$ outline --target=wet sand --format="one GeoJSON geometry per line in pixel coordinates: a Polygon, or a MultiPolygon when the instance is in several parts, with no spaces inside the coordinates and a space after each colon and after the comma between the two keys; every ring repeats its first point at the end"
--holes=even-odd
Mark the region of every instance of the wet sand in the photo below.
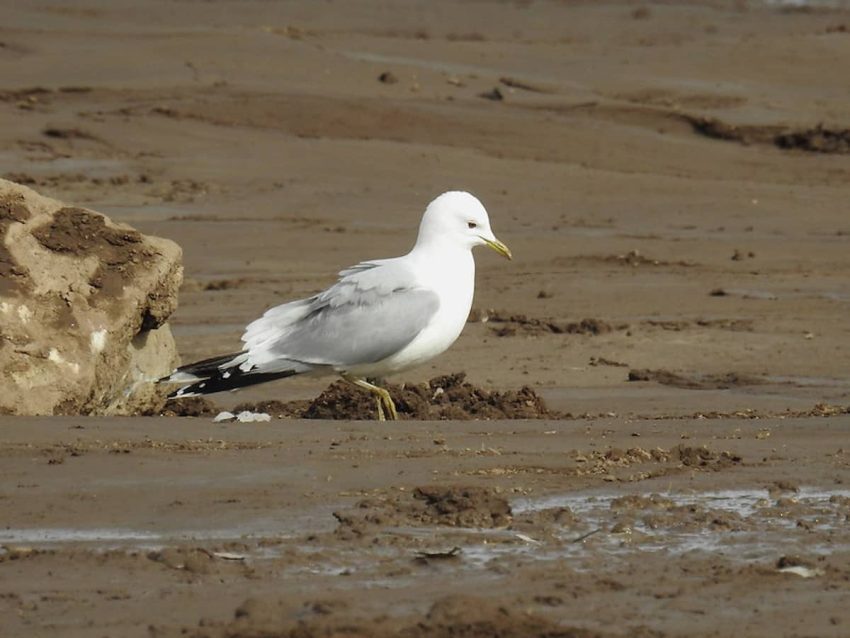
{"type": "Polygon", "coordinates": [[[5,529],[0,530],[3,615],[10,635],[29,635],[218,636],[410,635],[604,636],[845,635],[850,621],[846,600],[850,563],[850,460],[846,446],[849,416],[815,419],[630,421],[626,420],[407,422],[401,427],[364,422],[288,421],[232,426],[192,418],[6,420],[0,438],[3,461],[5,529]]]}
{"type": "MultiPolygon", "coordinates": [[[[514,263],[480,252],[474,315],[460,339],[446,355],[393,381],[415,383],[458,372],[487,392],[515,392],[527,385],[543,398],[556,420],[375,423],[275,420],[269,424],[213,424],[210,418],[0,419],[4,553],[0,554],[0,607],[20,635],[288,635],[447,635],[517,635],[845,635],[847,631],[848,368],[850,112],[844,71],[850,55],[850,11],[839,9],[792,9],[751,2],[662,3],[337,3],[169,2],[138,4],[123,1],[7,6],[0,30],[0,175],[182,244],[187,278],[172,326],[185,361],[233,350],[245,324],[274,303],[323,289],[337,271],[362,259],[400,254],[409,248],[424,204],[449,187],[472,190],[487,204],[496,233],[513,248],[514,263]],[[776,571],[799,562],[805,575],[776,571]]],[[[213,399],[218,410],[246,402],[307,400],[325,390],[329,381],[295,379],[213,399]]]]}

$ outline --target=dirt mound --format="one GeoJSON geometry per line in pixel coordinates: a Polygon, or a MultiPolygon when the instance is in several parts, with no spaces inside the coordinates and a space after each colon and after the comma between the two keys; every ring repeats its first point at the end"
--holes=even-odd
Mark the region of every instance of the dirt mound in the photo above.
{"type": "MultiPolygon", "coordinates": [[[[491,391],[483,389],[465,381],[465,372],[432,378],[427,384],[388,384],[384,386],[390,392],[401,419],[412,420],[469,420],[558,418],[559,414],[549,410],[534,390],[526,386],[514,391],[491,391]]],[[[375,399],[367,392],[343,381],[338,381],[332,384],[313,401],[295,401],[289,402],[271,401],[242,403],[235,407],[236,411],[266,412],[276,417],[287,418],[372,420],[376,418],[375,399]]]]}
{"type": "Polygon", "coordinates": [[[392,493],[369,498],[358,502],[353,509],[333,513],[339,524],[336,534],[345,539],[360,538],[383,527],[420,526],[443,526],[469,528],[490,528],[507,526],[510,522],[512,513],[507,499],[495,489],[472,486],[421,486],[408,493],[392,493]]]}
{"type": "MultiPolygon", "coordinates": [[[[180,399],[171,399],[166,402],[164,408],[158,412],[161,416],[176,416],[205,417],[214,416],[220,412],[212,401],[204,397],[188,397],[180,399]]],[[[143,416],[150,416],[153,414],[149,412],[143,416]]]]}

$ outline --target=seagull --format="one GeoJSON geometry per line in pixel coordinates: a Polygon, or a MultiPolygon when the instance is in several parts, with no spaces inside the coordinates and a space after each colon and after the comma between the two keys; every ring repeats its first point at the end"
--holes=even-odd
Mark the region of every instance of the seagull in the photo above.
{"type": "Polygon", "coordinates": [[[420,365],[447,350],[460,335],[470,312],[474,291],[475,265],[471,249],[486,245],[510,260],[512,253],[492,232],[487,211],[476,197],[464,191],[449,191],[435,198],[425,209],[414,248],[401,257],[365,261],[340,272],[338,280],[326,290],[311,297],[275,306],[248,325],[242,337],[243,347],[240,352],[214,357],[177,368],[171,375],[158,381],[162,383],[185,384],[168,398],[188,397],[230,390],[297,375],[324,376],[332,373],[375,395],[378,420],[398,419],[397,410],[387,390],[367,380],[385,377],[420,365]]]}

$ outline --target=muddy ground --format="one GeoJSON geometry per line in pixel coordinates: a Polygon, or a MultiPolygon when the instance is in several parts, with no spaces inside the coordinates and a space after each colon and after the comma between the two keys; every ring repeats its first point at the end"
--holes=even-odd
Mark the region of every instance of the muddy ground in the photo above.
{"type": "Polygon", "coordinates": [[[837,3],[687,2],[341,3],[117,2],[7,4],[0,30],[0,174],[75,205],[88,206],[183,245],[187,279],[172,324],[184,361],[233,351],[245,324],[274,303],[320,290],[350,263],[407,251],[425,203],[450,187],[472,190],[489,208],[494,230],[514,251],[513,263],[480,252],[474,314],[452,350],[393,381],[411,409],[402,415],[445,420],[385,425],[326,417],[364,417],[369,406],[321,379],[282,381],[182,409],[202,416],[113,419],[0,419],[1,610],[11,636],[263,635],[556,636],[848,635],[848,512],[850,189],[850,104],[845,69],[850,59],[850,11],[837,3]],[[212,413],[245,406],[317,420],[278,419],[258,424],[214,424],[212,413]]]}
{"type": "Polygon", "coordinates": [[[203,418],[93,419],[66,417],[7,420],[2,431],[5,527],[0,530],[0,593],[8,635],[71,636],[582,636],[845,636],[850,626],[850,453],[846,444],[850,416],[794,419],[624,419],[407,422],[397,426],[361,421],[278,420],[261,424],[215,424],[203,418]]]}

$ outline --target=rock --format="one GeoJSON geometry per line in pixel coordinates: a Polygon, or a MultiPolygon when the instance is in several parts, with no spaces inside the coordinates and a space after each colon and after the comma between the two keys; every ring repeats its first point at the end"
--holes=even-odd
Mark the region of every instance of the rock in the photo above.
{"type": "Polygon", "coordinates": [[[497,86],[491,90],[479,94],[479,97],[490,100],[495,101],[501,101],[505,98],[502,92],[497,86]]]}
{"type": "Polygon", "coordinates": [[[62,414],[129,414],[160,409],[166,390],[150,382],[170,372],[177,362],[176,346],[166,321],[177,305],[177,292],[182,280],[181,249],[167,239],[145,236],[129,226],[114,223],[100,213],[65,205],[12,182],[0,179],[0,413],[27,415],[62,414]]]}

